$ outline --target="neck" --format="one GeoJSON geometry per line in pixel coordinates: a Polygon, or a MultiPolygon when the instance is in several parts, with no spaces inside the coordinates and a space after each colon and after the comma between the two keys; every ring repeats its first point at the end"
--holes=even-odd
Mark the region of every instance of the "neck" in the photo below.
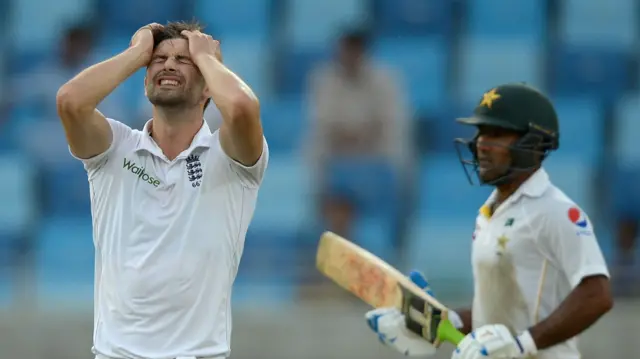
{"type": "Polygon", "coordinates": [[[499,185],[495,188],[497,189],[496,206],[502,203],[510,196],[526,181],[532,176],[535,171],[530,172],[516,176],[512,180],[507,183],[499,185]]]}
{"type": "Polygon", "coordinates": [[[183,109],[162,108],[154,106],[153,111],[153,119],[151,124],[150,133],[156,143],[160,148],[168,159],[172,160],[176,158],[180,153],[189,148],[195,136],[203,125],[203,117],[201,108],[189,109],[183,109]]]}

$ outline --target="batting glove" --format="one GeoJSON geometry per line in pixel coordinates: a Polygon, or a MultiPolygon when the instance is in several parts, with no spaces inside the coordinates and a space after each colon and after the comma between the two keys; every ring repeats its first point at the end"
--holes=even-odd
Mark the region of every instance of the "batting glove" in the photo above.
{"type": "MultiPolygon", "coordinates": [[[[379,308],[367,312],[365,316],[369,327],[377,334],[380,341],[387,346],[391,347],[407,356],[430,356],[435,354],[436,348],[426,340],[408,329],[404,315],[396,308],[379,308]]],[[[408,274],[411,281],[430,295],[434,296],[425,277],[417,271],[412,271],[408,274]]],[[[460,323],[459,316],[455,315],[460,323]]]]}
{"type": "Polygon", "coordinates": [[[452,355],[452,359],[511,359],[526,358],[530,356],[534,356],[537,352],[536,346],[529,332],[525,332],[517,337],[514,337],[506,326],[499,324],[497,325],[485,325],[470,333],[461,341],[452,355]]]}

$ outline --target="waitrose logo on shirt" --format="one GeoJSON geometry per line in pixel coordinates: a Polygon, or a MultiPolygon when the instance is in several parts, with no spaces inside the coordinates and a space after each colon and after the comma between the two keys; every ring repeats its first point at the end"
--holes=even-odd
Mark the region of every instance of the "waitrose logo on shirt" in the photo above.
{"type": "Polygon", "coordinates": [[[134,162],[125,158],[124,160],[123,168],[132,173],[145,182],[157,187],[162,183],[157,179],[151,176],[145,172],[145,168],[139,166],[134,162]]]}

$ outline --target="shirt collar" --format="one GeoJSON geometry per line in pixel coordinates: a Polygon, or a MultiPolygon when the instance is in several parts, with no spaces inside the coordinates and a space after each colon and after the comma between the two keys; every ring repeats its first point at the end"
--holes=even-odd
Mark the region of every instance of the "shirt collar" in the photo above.
{"type": "MultiPolygon", "coordinates": [[[[206,120],[203,120],[203,124],[200,129],[196,134],[189,148],[181,153],[177,158],[187,157],[194,149],[202,147],[209,148],[212,134],[206,120]]],[[[153,119],[149,119],[145,124],[142,133],[143,133],[142,140],[137,150],[138,151],[143,150],[151,153],[159,157],[163,158],[165,157],[162,151],[151,136],[151,125],[153,119]]]]}
{"type": "MultiPolygon", "coordinates": [[[[528,178],[500,207],[506,207],[520,199],[522,196],[526,196],[534,198],[542,196],[550,185],[550,181],[549,176],[545,169],[541,167],[528,178]]],[[[479,210],[479,212],[483,217],[490,218],[492,215],[490,208],[492,203],[494,202],[497,195],[497,190],[494,190],[484,204],[479,210]]]]}

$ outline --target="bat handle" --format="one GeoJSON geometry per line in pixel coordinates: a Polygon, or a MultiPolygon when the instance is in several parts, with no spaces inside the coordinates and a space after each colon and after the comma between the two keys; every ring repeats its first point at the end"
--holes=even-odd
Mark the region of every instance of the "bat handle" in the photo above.
{"type": "Polygon", "coordinates": [[[439,324],[437,331],[437,336],[440,341],[446,341],[455,345],[456,347],[460,343],[465,336],[463,333],[456,329],[454,325],[447,319],[442,319],[439,324]]]}

